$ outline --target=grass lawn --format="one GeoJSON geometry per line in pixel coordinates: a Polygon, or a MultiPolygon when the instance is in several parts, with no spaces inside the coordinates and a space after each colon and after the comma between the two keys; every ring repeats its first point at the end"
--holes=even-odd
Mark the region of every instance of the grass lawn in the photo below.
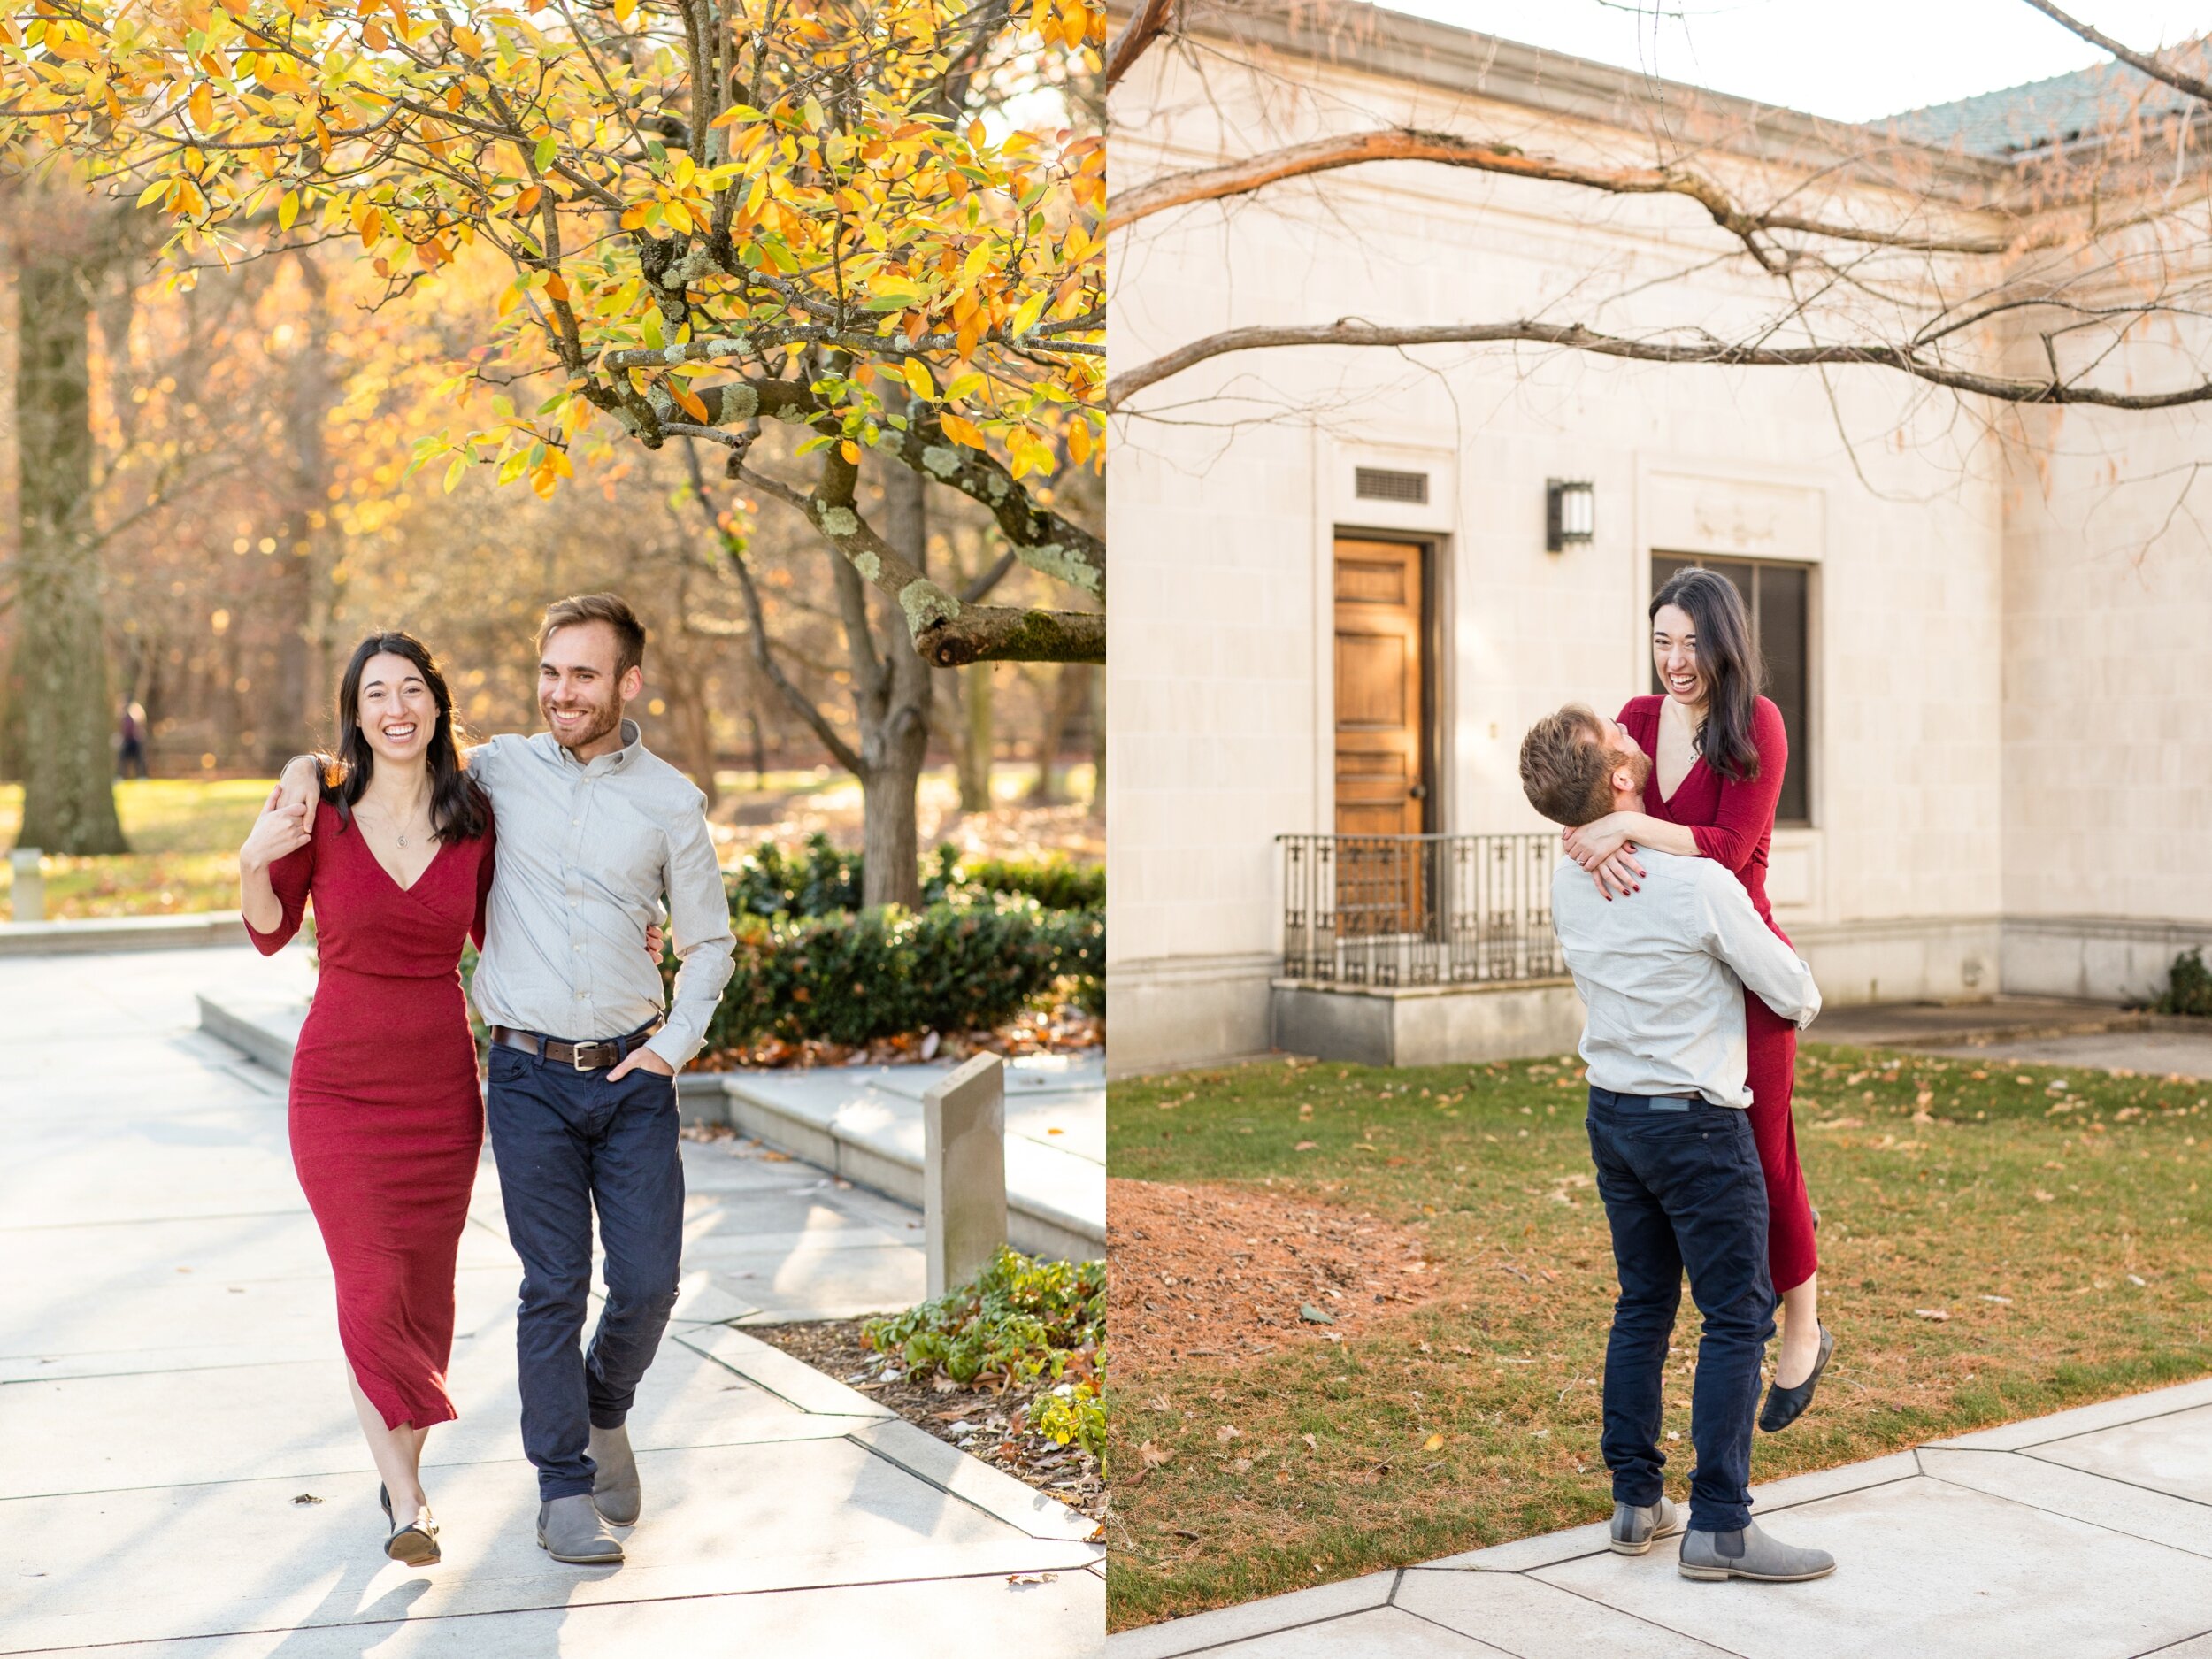
{"type": "MultiPolygon", "coordinates": [[[[1112,1381],[1110,1624],[1119,1629],[1602,1518],[1611,1511],[1598,1444],[1602,1351],[1614,1288],[1605,1216],[1591,1186],[1578,1061],[1379,1071],[1331,1063],[1265,1065],[1116,1084],[1110,1093],[1110,1161],[1116,1178],[1216,1186],[1361,1209],[1420,1231],[1440,1287],[1424,1305],[1392,1312],[1335,1345],[1294,1329],[1273,1351],[1135,1365],[1118,1353],[1112,1381]]],[[[1809,1046],[1801,1055],[1797,1112],[1801,1151],[1821,1221],[1823,1315],[1839,1343],[1812,1411],[1782,1435],[1756,1437],[1754,1481],[1870,1457],[1937,1437],[2177,1381],[2212,1371],[2212,1118],[2203,1082],[1809,1046]]],[[[1684,1496],[1695,1316],[1686,1294],[1667,1417],[1670,1491],[1684,1496]]],[[[1145,1291],[1114,1265],[1115,1321],[1145,1291]]]]}
{"type": "MultiPolygon", "coordinates": [[[[237,902],[236,849],[242,843],[271,786],[270,779],[206,780],[122,780],[116,788],[119,816],[132,853],[122,856],[88,858],[50,857],[45,864],[46,913],[52,920],[231,909],[237,902]]],[[[0,845],[13,846],[21,819],[21,787],[0,785],[0,845]]],[[[4,917],[12,876],[0,864],[0,917],[4,917]]]]}

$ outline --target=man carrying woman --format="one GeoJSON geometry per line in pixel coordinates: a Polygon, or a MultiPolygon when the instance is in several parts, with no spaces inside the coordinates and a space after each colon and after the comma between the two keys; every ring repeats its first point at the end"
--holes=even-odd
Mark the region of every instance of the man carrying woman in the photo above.
{"type": "MultiPolygon", "coordinates": [[[[1616,903],[1563,856],[1553,879],[1553,923],[1587,1013],[1581,1048],[1590,1084],[1587,1129],[1621,1286],[1605,1358],[1601,1448],[1616,1499],[1609,1545],[1617,1554],[1643,1555],[1681,1524],[1663,1489],[1660,1446],[1665,1366],[1685,1271],[1703,1325],[1693,1389],[1690,1511],[1678,1570],[1691,1579],[1793,1582],[1825,1577],[1835,1566],[1826,1552],[1788,1546],[1766,1535],[1751,1518],[1748,1479],[1753,1418],[1775,1301],[1769,1269],[1768,1195],[1749,1118],[1745,1010],[1747,993],[1793,1027],[1810,1022],[1821,1002],[1809,970],[1759,916],[1739,881],[1710,860],[1647,850],[1634,902],[1616,903]]],[[[1519,770],[1530,803],[1555,823],[1578,827],[1636,804],[1653,767],[1631,732],[1581,706],[1571,706],[1535,724],[1522,742],[1519,770]]]]}

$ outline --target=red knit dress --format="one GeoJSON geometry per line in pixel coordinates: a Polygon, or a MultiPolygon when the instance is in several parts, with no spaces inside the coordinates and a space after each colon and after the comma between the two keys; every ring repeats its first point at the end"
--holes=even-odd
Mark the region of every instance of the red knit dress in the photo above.
{"type": "MultiPolygon", "coordinates": [[[[1763,920],[1787,943],[1787,935],[1775,924],[1766,890],[1766,875],[1775,810],[1788,758],[1786,728],[1776,704],[1762,696],[1755,704],[1751,736],[1760,761],[1758,778],[1743,782],[1724,779],[1700,755],[1670,800],[1662,798],[1655,765],[1645,787],[1645,810],[1650,816],[1692,828],[1700,855],[1723,864],[1738,876],[1763,920]]],[[[1794,1137],[1793,1098],[1797,1034],[1795,1026],[1747,991],[1745,997],[1751,1125],[1762,1162],[1769,1198],[1770,1274],[1778,1294],[1805,1282],[1818,1268],[1811,1211],[1794,1137]]],[[[1656,756],[1663,695],[1631,698],[1617,718],[1647,755],[1656,756]]]]}
{"type": "Polygon", "coordinates": [[[426,1427],[457,1417],[444,1382],[453,1337],[457,1254],[483,1140],[483,1107],[457,962],[465,939],[481,940],[483,908],[494,866],[494,836],[443,842],[413,887],[402,889],[378,862],[357,826],[342,827],[334,807],[319,803],[311,841],[270,867],[283,919],[273,933],[247,929],[262,953],[273,954],[296,934],[308,898],[315,902],[319,979],[293,1059],[288,1129],[296,1173],[320,1228],[334,1270],[342,1345],[363,1391],[389,1426],[426,1427]]]}

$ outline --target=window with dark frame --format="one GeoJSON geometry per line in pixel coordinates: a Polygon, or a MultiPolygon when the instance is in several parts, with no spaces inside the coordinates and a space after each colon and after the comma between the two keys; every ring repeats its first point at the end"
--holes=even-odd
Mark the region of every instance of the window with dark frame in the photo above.
{"type": "MultiPolygon", "coordinates": [[[[1730,579],[1743,597],[1765,665],[1767,682],[1761,690],[1774,702],[1783,718],[1789,746],[1789,760],[1777,806],[1776,823],[1792,826],[1809,826],[1809,776],[1812,759],[1808,730],[1809,678],[1809,566],[1797,564],[1655,554],[1651,565],[1654,594],[1676,572],[1692,567],[1708,568],[1730,579]]],[[[1655,694],[1662,691],[1655,666],[1650,688],[1655,694]]]]}

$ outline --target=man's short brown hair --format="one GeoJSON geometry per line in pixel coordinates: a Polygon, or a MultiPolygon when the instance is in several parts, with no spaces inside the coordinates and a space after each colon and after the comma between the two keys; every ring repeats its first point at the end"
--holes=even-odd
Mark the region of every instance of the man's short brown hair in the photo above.
{"type": "Polygon", "coordinates": [[[562,627],[595,621],[606,623],[614,630],[618,643],[616,674],[618,680],[633,667],[641,666],[648,634],[626,603],[617,595],[603,593],[567,596],[549,604],[537,637],[537,648],[542,652],[549,637],[562,627]]]}
{"type": "Polygon", "coordinates": [[[1571,704],[1537,721],[1525,735],[1519,753],[1519,769],[1525,795],[1532,806],[1547,818],[1567,826],[1582,826],[1607,814],[1612,808],[1611,771],[1624,757],[1607,748],[1602,724],[1594,711],[1585,705],[1571,704]]]}

